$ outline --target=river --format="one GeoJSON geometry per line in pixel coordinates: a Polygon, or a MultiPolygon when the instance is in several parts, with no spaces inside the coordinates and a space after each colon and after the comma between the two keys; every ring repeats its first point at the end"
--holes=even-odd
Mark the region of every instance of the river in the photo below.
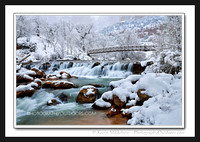
{"type": "MultiPolygon", "coordinates": [[[[46,74],[58,74],[62,70],[67,72],[74,76],[76,76],[79,78],[71,78],[67,80],[72,82],[78,86],[78,88],[66,89],[58,90],[41,88],[34,93],[32,97],[16,98],[16,113],[17,125],[126,125],[126,118],[122,118],[117,115],[112,118],[107,118],[106,113],[110,110],[95,110],[91,107],[93,103],[82,104],[76,103],[76,98],[82,86],[90,84],[97,84],[102,86],[97,88],[100,94],[110,90],[109,83],[112,81],[118,80],[126,77],[131,74],[132,63],[119,63],[121,62],[113,63],[107,63],[103,62],[94,66],[94,62],[83,63],[61,62],[54,62],[56,63],[51,63],[51,67],[46,70],[46,74]],[[51,99],[56,99],[62,94],[67,95],[67,101],[61,103],[54,106],[46,106],[47,102],[51,99]]],[[[37,65],[31,65],[33,66],[40,67],[37,65]]]]}

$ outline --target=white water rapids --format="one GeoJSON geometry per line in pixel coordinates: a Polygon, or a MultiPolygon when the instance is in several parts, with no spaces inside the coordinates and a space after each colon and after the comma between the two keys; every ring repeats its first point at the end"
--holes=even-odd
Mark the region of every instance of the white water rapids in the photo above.
{"type": "Polygon", "coordinates": [[[72,75],[80,77],[99,77],[116,78],[124,78],[132,74],[132,69],[133,63],[122,63],[118,62],[113,64],[111,63],[101,63],[98,65],[94,67],[93,68],[94,63],[78,63],[66,62],[62,63],[53,63],[51,67],[48,70],[49,73],[53,73],[53,68],[57,68],[59,70],[54,72],[56,73],[61,70],[63,70],[71,74],[72,75]]]}

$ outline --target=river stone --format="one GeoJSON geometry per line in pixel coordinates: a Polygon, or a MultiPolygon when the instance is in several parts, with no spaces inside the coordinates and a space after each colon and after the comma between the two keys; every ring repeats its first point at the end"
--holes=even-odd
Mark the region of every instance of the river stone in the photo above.
{"type": "Polygon", "coordinates": [[[142,63],[137,62],[133,64],[132,69],[133,74],[140,74],[145,70],[146,66],[142,67],[141,64],[142,63]]]}
{"type": "Polygon", "coordinates": [[[16,94],[16,96],[17,98],[30,97],[33,95],[36,90],[34,89],[30,90],[18,91],[16,94]]]}
{"type": "Polygon", "coordinates": [[[91,89],[89,88],[83,88],[79,93],[77,97],[76,102],[81,103],[93,103],[99,95],[99,92],[97,88],[96,90],[95,86],[92,91],[93,93],[86,95],[88,93],[88,89],[91,89]]]}
{"type": "Polygon", "coordinates": [[[17,83],[30,82],[34,81],[33,80],[33,77],[32,79],[29,75],[25,75],[28,77],[24,77],[26,76],[20,74],[16,74],[16,79],[17,83]]]}
{"type": "Polygon", "coordinates": [[[41,80],[36,78],[34,81],[34,82],[38,84],[38,88],[40,88],[42,84],[42,81],[41,80]]]}
{"type": "Polygon", "coordinates": [[[57,67],[53,67],[52,71],[55,71],[59,69],[57,67]]]}
{"type": "Polygon", "coordinates": [[[56,105],[61,103],[59,101],[55,99],[52,99],[48,101],[47,104],[49,106],[51,106],[56,105]]]}
{"type": "Polygon", "coordinates": [[[77,88],[77,86],[71,83],[63,82],[59,82],[61,83],[53,83],[53,88],[56,89],[64,89],[77,88]]]}
{"type": "Polygon", "coordinates": [[[66,74],[66,78],[68,79],[71,78],[71,75],[68,73],[64,71],[60,71],[60,75],[61,75],[63,79],[63,75],[66,74]]]}
{"type": "Polygon", "coordinates": [[[99,62],[95,62],[92,66],[92,68],[96,67],[97,66],[101,64],[99,62]]]}
{"type": "Polygon", "coordinates": [[[121,108],[125,107],[125,105],[126,103],[121,101],[118,96],[114,94],[113,97],[113,104],[117,107],[121,108]]]}
{"type": "Polygon", "coordinates": [[[36,73],[36,75],[31,75],[32,77],[41,78],[46,78],[46,75],[44,71],[39,70],[35,68],[30,69],[36,73]]]}
{"type": "Polygon", "coordinates": [[[150,98],[152,97],[150,96],[149,96],[144,93],[141,92],[146,90],[144,89],[139,89],[137,92],[138,97],[139,97],[141,102],[143,102],[149,99],[150,98]]]}
{"type": "Polygon", "coordinates": [[[71,68],[73,66],[73,62],[69,62],[68,66],[67,67],[67,68],[71,68]]]}
{"type": "Polygon", "coordinates": [[[58,81],[54,81],[52,82],[48,81],[44,83],[43,82],[42,88],[46,88],[59,89],[65,89],[76,88],[78,87],[74,84],[69,82],[62,81],[56,82],[58,81]]]}
{"type": "Polygon", "coordinates": [[[62,93],[57,97],[63,102],[67,102],[68,100],[68,96],[63,93],[62,93]]]}
{"type": "Polygon", "coordinates": [[[52,88],[53,87],[52,82],[48,81],[42,84],[42,88],[52,88]]]}
{"type": "Polygon", "coordinates": [[[107,117],[112,117],[113,116],[121,113],[120,109],[113,108],[115,107],[113,105],[111,109],[107,114],[106,113],[107,117]]]}

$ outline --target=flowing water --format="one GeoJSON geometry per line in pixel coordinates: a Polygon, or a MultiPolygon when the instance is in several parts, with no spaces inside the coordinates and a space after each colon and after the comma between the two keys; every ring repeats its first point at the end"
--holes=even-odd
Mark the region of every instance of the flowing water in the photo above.
{"type": "Polygon", "coordinates": [[[66,89],[59,90],[49,89],[40,89],[36,91],[32,97],[16,98],[16,113],[17,125],[111,125],[116,124],[121,125],[125,125],[126,123],[125,119],[121,119],[120,117],[111,119],[107,118],[106,113],[110,110],[96,110],[92,109],[92,103],[82,104],[76,103],[76,98],[82,86],[90,84],[98,84],[102,86],[98,88],[100,94],[102,94],[110,89],[109,84],[112,81],[121,79],[126,77],[131,74],[132,74],[131,70],[133,65],[132,63],[128,64],[120,63],[119,62],[112,64],[102,63],[92,68],[93,63],[75,63],[68,62],[64,63],[52,63],[51,67],[45,72],[48,74],[58,74],[62,70],[67,72],[73,75],[78,77],[78,79],[72,78],[68,80],[72,82],[78,86],[78,88],[66,89]],[[67,101],[61,103],[54,106],[47,106],[47,102],[51,99],[57,99],[62,94],[67,95],[67,101]],[[56,68],[58,70],[53,70],[56,68]]]}

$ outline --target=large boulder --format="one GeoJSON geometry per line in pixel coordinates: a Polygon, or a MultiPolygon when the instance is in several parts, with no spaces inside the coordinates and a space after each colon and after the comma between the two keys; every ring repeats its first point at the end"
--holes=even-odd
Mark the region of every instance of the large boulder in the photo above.
{"type": "Polygon", "coordinates": [[[149,96],[144,93],[145,91],[145,89],[139,89],[137,92],[137,94],[140,100],[140,102],[143,102],[149,99],[150,98],[152,97],[150,96],[149,96]]]}
{"type": "Polygon", "coordinates": [[[145,70],[146,66],[141,66],[141,63],[139,62],[137,62],[133,64],[132,69],[133,74],[140,74],[145,70]]]}
{"type": "Polygon", "coordinates": [[[53,84],[52,86],[52,82],[48,81],[46,81],[46,82],[42,84],[42,88],[52,88],[53,84]]]}
{"type": "Polygon", "coordinates": [[[42,84],[42,81],[39,79],[37,78],[33,81],[38,84],[38,88],[40,88],[42,84]]]}
{"type": "Polygon", "coordinates": [[[28,96],[26,97],[31,97],[34,93],[36,90],[37,89],[32,87],[36,87],[38,86],[33,83],[32,84],[25,85],[21,85],[16,88],[16,97],[18,98],[22,98],[28,96]]]}
{"type": "Polygon", "coordinates": [[[47,75],[47,80],[58,80],[58,77],[55,75],[47,75]]]}
{"type": "Polygon", "coordinates": [[[121,101],[119,97],[118,96],[114,94],[113,97],[113,104],[118,107],[120,108],[124,108],[126,104],[126,102],[121,101]]]}
{"type": "Polygon", "coordinates": [[[53,84],[53,88],[56,89],[64,89],[77,88],[77,86],[70,82],[66,81],[62,81],[58,82],[54,82],[53,84]]]}
{"type": "Polygon", "coordinates": [[[66,81],[51,81],[53,82],[48,81],[44,83],[43,82],[42,88],[46,88],[59,89],[64,89],[77,88],[77,86],[70,82],[66,81]]]}
{"type": "Polygon", "coordinates": [[[97,87],[91,86],[83,86],[80,91],[77,97],[76,102],[81,103],[93,103],[99,95],[99,93],[98,89],[95,88],[97,87]]]}
{"type": "Polygon", "coordinates": [[[61,78],[64,79],[68,79],[73,77],[68,73],[64,71],[60,71],[61,78]]]}
{"type": "Polygon", "coordinates": [[[148,61],[143,63],[142,65],[140,62],[137,62],[133,64],[133,66],[132,66],[132,72],[133,72],[133,74],[141,74],[146,69],[146,67],[152,65],[153,63],[152,61],[148,61]],[[144,64],[145,63],[145,64],[144,64]],[[143,64],[144,64],[144,65],[143,64]]]}
{"type": "Polygon", "coordinates": [[[33,80],[33,77],[29,76],[30,75],[20,73],[16,73],[16,79],[17,83],[30,82],[34,81],[33,80]]]}
{"type": "Polygon", "coordinates": [[[71,68],[73,66],[73,62],[69,62],[68,66],[67,67],[67,68],[71,68]]]}
{"type": "Polygon", "coordinates": [[[22,98],[28,96],[26,97],[30,97],[34,94],[35,90],[33,89],[34,90],[30,90],[18,91],[16,94],[17,98],[22,98]]]}
{"type": "Polygon", "coordinates": [[[30,69],[36,73],[35,75],[31,75],[32,77],[41,78],[46,78],[46,75],[44,71],[39,70],[35,68],[30,69]]]}

